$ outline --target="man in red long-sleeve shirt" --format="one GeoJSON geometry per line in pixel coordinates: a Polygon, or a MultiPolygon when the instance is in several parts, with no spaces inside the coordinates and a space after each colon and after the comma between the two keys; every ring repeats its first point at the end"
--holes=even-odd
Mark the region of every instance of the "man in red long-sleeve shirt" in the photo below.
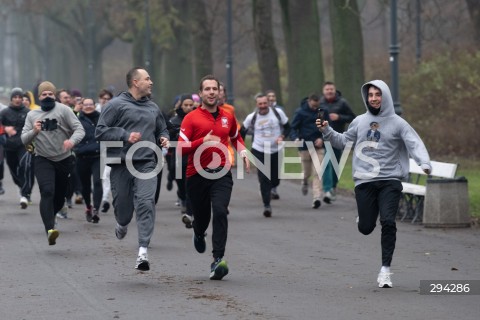
{"type": "Polygon", "coordinates": [[[199,94],[203,103],[195,110],[186,115],[181,125],[178,148],[178,152],[183,155],[189,155],[187,169],[187,192],[191,201],[194,219],[193,224],[193,240],[195,248],[200,254],[206,251],[205,234],[213,214],[212,250],[214,261],[211,265],[210,280],[221,280],[228,272],[228,267],[224,257],[228,228],[227,214],[233,185],[232,175],[230,171],[231,165],[229,159],[227,146],[230,140],[242,157],[245,164],[246,171],[249,172],[250,165],[246,153],[244,142],[239,133],[235,117],[231,114],[218,107],[219,82],[212,74],[201,79],[199,94]]]}

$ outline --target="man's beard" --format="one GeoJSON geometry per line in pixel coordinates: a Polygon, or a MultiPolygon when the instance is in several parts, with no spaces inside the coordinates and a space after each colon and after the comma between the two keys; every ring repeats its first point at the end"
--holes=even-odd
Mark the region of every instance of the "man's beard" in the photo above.
{"type": "Polygon", "coordinates": [[[209,107],[213,107],[217,106],[219,101],[218,98],[215,98],[215,102],[214,100],[213,104],[210,104],[208,101],[208,99],[204,100],[203,103],[205,105],[209,107]]]}

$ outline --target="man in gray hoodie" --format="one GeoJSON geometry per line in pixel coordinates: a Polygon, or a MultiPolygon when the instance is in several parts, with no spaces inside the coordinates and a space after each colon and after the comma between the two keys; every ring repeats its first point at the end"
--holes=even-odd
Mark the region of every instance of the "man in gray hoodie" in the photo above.
{"type": "Polygon", "coordinates": [[[21,139],[24,145],[30,145],[34,142],[34,172],[39,186],[41,198],[40,203],[40,212],[47,234],[49,245],[55,245],[59,232],[55,228],[55,214],[63,207],[68,183],[68,178],[73,169],[73,161],[72,148],[82,140],[85,134],[84,128],[69,107],[55,101],[55,87],[51,82],[45,81],[38,86],[39,101],[41,108],[28,112],[22,132],[21,139]]]}
{"type": "Polygon", "coordinates": [[[367,235],[374,230],[379,214],[381,227],[382,266],[377,278],[378,286],[384,288],[392,288],[390,267],[396,242],[396,224],[395,219],[399,204],[402,189],[401,180],[407,178],[409,170],[409,154],[428,175],[431,171],[430,158],[424,143],[412,127],[403,119],[395,114],[393,102],[389,88],[386,83],[380,80],[373,80],[363,85],[361,89],[362,98],[367,111],[353,120],[346,132],[342,133],[335,132],[329,125],[327,121],[316,120],[317,126],[323,134],[324,139],[331,142],[333,147],[342,149],[348,144],[352,144],[355,148],[352,164],[352,172],[355,185],[355,192],[358,214],[358,228],[361,233],[367,235]]]}
{"type": "Polygon", "coordinates": [[[127,233],[127,228],[133,217],[133,212],[136,212],[139,251],[135,268],[141,271],[147,271],[151,268],[148,260],[147,249],[154,229],[155,219],[155,194],[157,183],[157,172],[162,169],[157,163],[162,161],[162,152],[156,146],[169,148],[169,137],[165,120],[160,109],[150,98],[153,83],[147,71],[143,68],[135,67],[128,72],[126,78],[128,92],[124,92],[110,101],[104,106],[99,118],[95,134],[98,141],[122,142],[120,147],[111,147],[107,149],[108,158],[116,158],[119,162],[109,164],[111,168],[110,178],[115,218],[117,222],[115,232],[117,239],[123,239],[127,233]]]}

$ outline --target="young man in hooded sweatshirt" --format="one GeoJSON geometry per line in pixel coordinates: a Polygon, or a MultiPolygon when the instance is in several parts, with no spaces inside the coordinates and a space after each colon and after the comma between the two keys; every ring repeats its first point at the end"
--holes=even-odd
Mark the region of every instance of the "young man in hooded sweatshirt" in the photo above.
{"type": "Polygon", "coordinates": [[[366,112],[353,120],[346,132],[342,133],[335,132],[326,121],[317,120],[316,125],[322,131],[324,139],[331,142],[333,147],[343,149],[347,143],[353,143],[355,150],[352,163],[352,172],[355,185],[355,192],[358,214],[358,228],[361,233],[367,235],[374,230],[379,214],[382,227],[381,233],[382,265],[377,280],[379,288],[392,288],[390,267],[396,242],[396,224],[395,219],[399,204],[402,188],[401,181],[409,175],[409,154],[428,175],[431,171],[430,158],[424,143],[412,127],[403,119],[395,114],[393,102],[389,88],[386,83],[380,80],[374,80],[362,85],[361,94],[366,107],[366,112]]]}

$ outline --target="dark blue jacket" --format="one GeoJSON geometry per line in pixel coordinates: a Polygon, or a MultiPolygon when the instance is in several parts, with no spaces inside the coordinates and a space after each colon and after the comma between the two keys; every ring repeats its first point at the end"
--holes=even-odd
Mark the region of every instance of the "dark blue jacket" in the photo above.
{"type": "MultiPolygon", "coordinates": [[[[300,107],[296,110],[292,119],[291,126],[291,131],[290,136],[292,140],[299,139],[301,140],[314,142],[317,138],[322,138],[322,134],[317,127],[315,122],[318,114],[318,110],[313,110],[309,107],[308,102],[308,98],[304,98],[301,102],[300,107]]],[[[328,121],[328,111],[324,110],[324,119],[328,121]]],[[[306,150],[307,148],[305,143],[302,144],[304,145],[298,149],[302,150],[306,150]]]]}
{"type": "Polygon", "coordinates": [[[94,111],[91,116],[87,117],[83,112],[80,112],[79,119],[85,131],[85,135],[79,144],[75,146],[74,151],[77,156],[100,156],[100,143],[95,138],[95,131],[98,120],[100,116],[100,112],[94,111]]]}

